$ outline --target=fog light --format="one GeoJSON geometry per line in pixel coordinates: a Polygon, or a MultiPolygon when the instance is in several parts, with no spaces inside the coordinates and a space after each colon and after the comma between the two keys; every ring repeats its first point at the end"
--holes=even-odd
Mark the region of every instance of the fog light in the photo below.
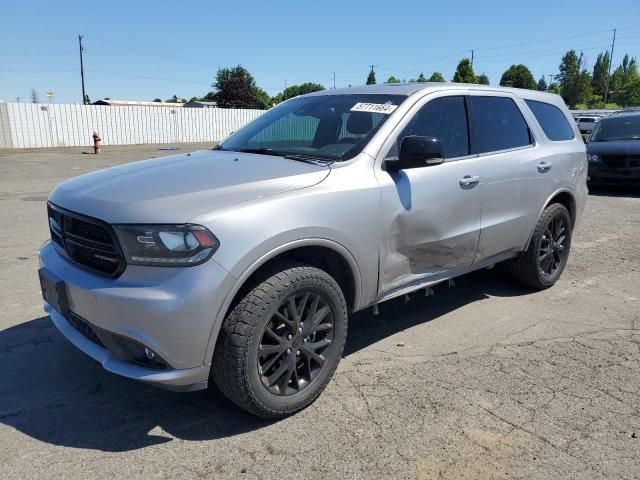
{"type": "Polygon", "coordinates": [[[155,359],[156,355],[153,351],[146,347],[144,349],[145,357],[146,355],[147,359],[151,361],[155,359]]]}

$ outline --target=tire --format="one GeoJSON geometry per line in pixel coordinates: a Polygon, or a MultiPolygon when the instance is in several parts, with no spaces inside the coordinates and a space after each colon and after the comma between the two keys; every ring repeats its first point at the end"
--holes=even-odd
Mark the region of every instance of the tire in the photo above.
{"type": "Polygon", "coordinates": [[[510,263],[510,272],[513,278],[524,285],[537,289],[545,289],[554,285],[564,270],[570,252],[572,228],[571,217],[565,206],[555,203],[550,205],[544,210],[539,219],[527,250],[523,252],[510,263]],[[553,230],[560,224],[564,230],[553,230]],[[553,238],[552,242],[547,240],[549,236],[553,238]]]}
{"type": "Polygon", "coordinates": [[[227,316],[221,328],[213,358],[212,375],[214,382],[225,396],[238,406],[255,415],[266,418],[277,418],[292,414],[310,405],[321,393],[333,375],[342,355],[347,333],[348,315],[344,296],[337,282],[325,271],[307,265],[292,263],[282,263],[264,272],[254,285],[241,299],[227,316]]]}

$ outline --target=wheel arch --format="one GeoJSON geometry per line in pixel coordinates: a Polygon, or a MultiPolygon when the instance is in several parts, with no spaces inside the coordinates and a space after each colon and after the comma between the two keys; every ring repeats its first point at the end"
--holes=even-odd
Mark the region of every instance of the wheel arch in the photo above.
{"type": "Polygon", "coordinates": [[[204,360],[205,364],[211,363],[219,332],[223,322],[227,314],[252,282],[264,269],[276,262],[289,260],[308,264],[326,271],[337,281],[343,291],[349,312],[357,310],[361,302],[362,288],[362,280],[360,270],[354,257],[349,250],[340,244],[332,240],[320,238],[312,238],[292,241],[278,247],[261,256],[251,263],[236,280],[233,286],[226,295],[221,307],[215,316],[204,360]]]}
{"type": "MultiPolygon", "coordinates": [[[[569,188],[562,188],[557,190],[552,194],[551,194],[537,214],[536,221],[539,219],[545,209],[550,205],[554,203],[562,204],[568,210],[570,215],[572,228],[575,224],[577,213],[577,207],[575,194],[569,188]]],[[[535,229],[535,223],[530,232],[526,243],[523,248],[523,251],[527,251],[535,229]]]]}

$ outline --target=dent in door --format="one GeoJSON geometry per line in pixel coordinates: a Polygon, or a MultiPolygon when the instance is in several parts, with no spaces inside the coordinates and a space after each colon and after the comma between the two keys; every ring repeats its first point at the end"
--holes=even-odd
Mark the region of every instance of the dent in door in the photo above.
{"type": "Polygon", "coordinates": [[[478,239],[478,227],[479,219],[469,217],[468,211],[461,209],[453,209],[448,205],[446,194],[435,185],[427,187],[433,190],[430,194],[420,196],[425,201],[420,204],[414,201],[410,182],[405,172],[401,171],[390,175],[393,180],[399,201],[389,202],[390,214],[389,232],[382,237],[386,240],[382,250],[383,254],[381,261],[381,288],[385,290],[413,280],[417,277],[439,273],[456,267],[470,265],[473,261],[478,239]]]}

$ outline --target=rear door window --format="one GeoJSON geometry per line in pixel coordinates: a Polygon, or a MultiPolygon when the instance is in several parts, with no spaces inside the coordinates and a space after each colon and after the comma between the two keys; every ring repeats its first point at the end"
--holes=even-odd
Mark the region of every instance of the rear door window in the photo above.
{"type": "Polygon", "coordinates": [[[479,154],[517,148],[533,144],[529,128],[518,107],[510,97],[471,96],[469,100],[471,113],[470,125],[471,135],[471,154],[479,154]]]}
{"type": "MultiPolygon", "coordinates": [[[[544,102],[529,100],[524,100],[531,110],[546,135],[550,140],[555,141],[571,140],[575,137],[573,129],[565,116],[560,109],[553,105],[544,102]]],[[[588,119],[580,117],[576,121],[589,121],[593,122],[593,119],[588,119]]]]}

